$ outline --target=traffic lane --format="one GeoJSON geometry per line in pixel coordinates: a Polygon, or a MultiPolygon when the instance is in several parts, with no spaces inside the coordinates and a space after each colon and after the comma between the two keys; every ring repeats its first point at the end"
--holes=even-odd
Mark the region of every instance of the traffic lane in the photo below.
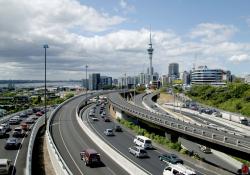
{"type": "Polygon", "coordinates": [[[143,98],[146,94],[147,93],[143,93],[138,95],[137,94],[134,98],[136,99],[134,99],[136,104],[144,108],[145,108],[143,104],[142,105],[143,98]]]}
{"type": "Polygon", "coordinates": [[[96,114],[100,121],[95,122],[90,119],[85,115],[88,114],[88,113],[89,108],[83,115],[83,119],[84,121],[89,123],[92,128],[92,130],[98,134],[103,140],[111,145],[112,145],[124,155],[131,160],[148,171],[151,174],[162,174],[163,170],[166,166],[165,162],[160,161],[158,157],[161,154],[156,150],[147,150],[149,157],[150,158],[145,158],[141,159],[137,158],[128,152],[128,148],[132,146],[134,146],[133,141],[135,137],[135,136],[129,133],[124,130],[124,132],[115,132],[115,136],[111,137],[106,136],[104,133],[105,129],[112,128],[116,125],[112,122],[104,122],[102,118],[101,118],[99,114],[96,114]]]}
{"type": "Polygon", "coordinates": [[[53,138],[61,155],[68,166],[74,175],[81,174],[110,174],[128,174],[113,161],[106,156],[88,137],[82,130],[78,124],[75,117],[75,106],[79,105],[80,100],[73,100],[73,101],[63,106],[56,115],[54,121],[53,119],[52,128],[53,138]],[[93,148],[101,154],[101,158],[102,162],[106,165],[105,167],[93,168],[86,167],[81,159],[79,154],[81,150],[85,149],[88,148],[93,148]]]}
{"type": "MultiPolygon", "coordinates": [[[[119,101],[123,106],[127,106],[126,107],[147,115],[156,117],[156,116],[160,119],[167,120],[170,122],[178,123],[179,124],[184,125],[189,125],[183,121],[177,120],[168,116],[162,115],[157,115],[151,112],[141,108],[133,105],[129,103],[127,103],[124,99],[123,100],[119,94],[112,93],[109,97],[113,98],[111,99],[117,102],[119,101]]],[[[192,129],[193,127],[200,131],[203,130],[206,132],[212,132],[218,136],[218,137],[223,136],[230,137],[230,139],[234,139],[234,141],[231,140],[232,143],[237,141],[235,140],[237,139],[241,139],[245,144],[244,140],[247,138],[240,137],[232,134],[230,134],[220,131],[216,130],[212,130],[208,128],[197,125],[194,125],[190,124],[192,129]]],[[[229,141],[229,138],[227,138],[227,141],[229,141]]],[[[190,126],[186,126],[188,127],[190,126]]]]}
{"type": "Polygon", "coordinates": [[[19,124],[17,125],[10,125],[11,129],[12,130],[7,133],[8,135],[8,137],[0,139],[0,158],[6,158],[11,160],[14,167],[13,175],[14,174],[20,175],[24,174],[24,170],[26,165],[27,152],[30,136],[30,131],[27,132],[27,137],[19,138],[18,139],[21,144],[22,142],[21,148],[16,150],[7,150],[4,148],[7,140],[8,138],[12,137],[13,132],[16,127],[20,126],[19,124]]]}
{"type": "Polygon", "coordinates": [[[180,141],[184,147],[188,149],[190,151],[192,151],[197,154],[207,162],[209,162],[217,166],[222,168],[232,174],[238,173],[237,172],[239,168],[234,167],[226,161],[213,154],[213,150],[212,153],[206,153],[202,152],[199,146],[199,144],[196,144],[190,141],[183,138],[181,138],[180,141]]]}

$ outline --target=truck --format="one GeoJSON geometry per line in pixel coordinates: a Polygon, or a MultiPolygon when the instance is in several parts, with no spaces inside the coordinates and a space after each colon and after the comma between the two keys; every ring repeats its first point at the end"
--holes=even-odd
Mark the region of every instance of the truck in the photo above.
{"type": "Polygon", "coordinates": [[[224,119],[238,123],[245,125],[248,125],[248,121],[246,117],[235,115],[237,114],[225,113],[226,112],[221,112],[221,117],[224,119]]]}

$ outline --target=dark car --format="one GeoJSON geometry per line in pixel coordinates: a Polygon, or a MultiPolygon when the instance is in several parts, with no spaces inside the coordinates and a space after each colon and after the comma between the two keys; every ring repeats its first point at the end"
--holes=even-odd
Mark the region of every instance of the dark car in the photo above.
{"type": "Polygon", "coordinates": [[[114,128],[114,131],[118,132],[122,132],[122,128],[118,125],[117,124],[114,128]]]}
{"type": "Polygon", "coordinates": [[[159,159],[162,161],[169,162],[173,164],[177,164],[178,163],[183,164],[183,160],[182,160],[177,156],[174,154],[163,154],[159,156],[159,159]]]}
{"type": "Polygon", "coordinates": [[[110,118],[108,117],[104,117],[103,120],[105,122],[110,122],[110,118]]]}
{"type": "Polygon", "coordinates": [[[19,149],[21,146],[21,144],[17,138],[8,138],[8,140],[7,140],[5,145],[5,149],[19,149]]]}
{"type": "Polygon", "coordinates": [[[20,118],[27,118],[28,116],[28,114],[26,113],[21,113],[20,116],[20,118]]]}
{"type": "Polygon", "coordinates": [[[84,161],[86,166],[90,166],[97,165],[101,164],[100,154],[99,154],[93,149],[87,149],[80,152],[81,161],[82,160],[84,161]]]}

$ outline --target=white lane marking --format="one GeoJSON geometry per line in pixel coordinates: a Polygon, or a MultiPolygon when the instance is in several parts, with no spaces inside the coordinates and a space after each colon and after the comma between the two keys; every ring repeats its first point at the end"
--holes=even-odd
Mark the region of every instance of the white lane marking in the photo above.
{"type": "Polygon", "coordinates": [[[24,137],[21,142],[21,148],[20,146],[17,152],[13,166],[13,168],[11,174],[12,175],[14,175],[14,171],[16,164],[17,159],[20,151],[23,144],[23,142],[25,138],[26,137],[24,137]]]}
{"type": "Polygon", "coordinates": [[[81,170],[78,166],[74,159],[70,153],[68,149],[62,136],[60,125],[61,118],[61,114],[59,120],[59,132],[62,140],[67,152],[68,152],[69,155],[72,160],[79,171],[81,175],[85,175],[81,172],[81,170]]]}
{"type": "MultiPolygon", "coordinates": [[[[134,164],[138,167],[139,167],[144,171],[149,174],[153,174],[149,172],[149,171],[145,169],[141,166],[135,162],[131,159],[121,152],[116,148],[106,139],[98,132],[90,122],[88,116],[87,118],[87,114],[86,116],[85,114],[86,118],[90,124],[91,129],[95,131],[99,136],[100,137],[110,146],[114,149],[120,154],[134,164]]],[[[83,111],[82,116],[84,113],[83,111]]],[[[83,120],[83,117],[82,118],[83,120]]]]}

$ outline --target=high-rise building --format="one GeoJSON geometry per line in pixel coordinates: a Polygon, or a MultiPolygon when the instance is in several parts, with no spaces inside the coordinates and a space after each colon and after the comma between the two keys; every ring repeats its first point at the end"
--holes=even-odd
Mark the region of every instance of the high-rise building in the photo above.
{"type": "Polygon", "coordinates": [[[179,64],[177,63],[171,63],[169,64],[168,73],[169,71],[168,76],[174,79],[175,79],[179,78],[179,64]]]}
{"type": "Polygon", "coordinates": [[[152,60],[153,52],[154,50],[152,46],[151,33],[151,28],[150,30],[150,39],[149,48],[146,50],[148,51],[150,64],[149,65],[149,73],[148,71],[149,75],[149,81],[152,81],[153,79],[153,71],[152,60]]]}
{"type": "Polygon", "coordinates": [[[105,76],[101,76],[101,83],[102,87],[107,86],[112,86],[112,77],[105,76]]]}
{"type": "Polygon", "coordinates": [[[245,78],[245,82],[249,84],[250,84],[250,74],[248,75],[246,75],[245,78]]]}
{"type": "Polygon", "coordinates": [[[140,73],[139,76],[139,82],[138,83],[142,85],[145,85],[146,83],[146,75],[144,73],[140,73]]]}
{"type": "Polygon", "coordinates": [[[89,89],[92,90],[99,90],[101,87],[101,82],[100,73],[93,73],[89,75],[89,89]]]}
{"type": "Polygon", "coordinates": [[[183,84],[188,85],[190,84],[191,80],[190,73],[186,71],[184,71],[182,75],[182,80],[183,84]]]}

